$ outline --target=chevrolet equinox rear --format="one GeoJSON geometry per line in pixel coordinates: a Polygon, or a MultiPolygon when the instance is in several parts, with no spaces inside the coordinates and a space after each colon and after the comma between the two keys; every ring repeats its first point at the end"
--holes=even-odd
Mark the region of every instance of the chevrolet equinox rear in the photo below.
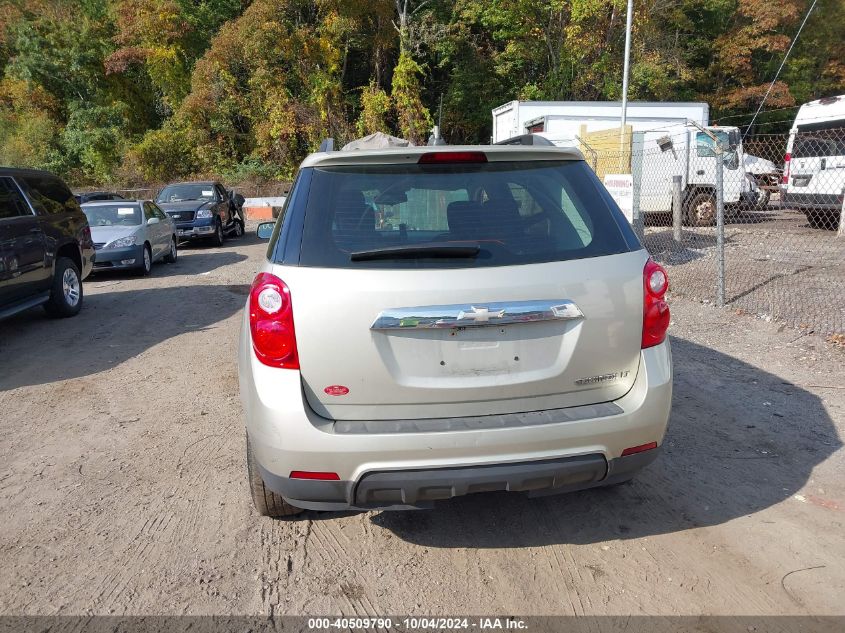
{"type": "Polygon", "coordinates": [[[449,147],[445,146],[315,153],[304,160],[277,224],[259,226],[259,235],[272,231],[265,261],[253,282],[243,319],[239,351],[240,390],[246,417],[248,478],[254,503],[261,514],[280,517],[308,510],[430,507],[435,501],[473,493],[506,490],[541,495],[626,482],[658,455],[670,411],[672,383],[666,273],[650,258],[610,196],[576,150],[530,146],[449,147]]]}

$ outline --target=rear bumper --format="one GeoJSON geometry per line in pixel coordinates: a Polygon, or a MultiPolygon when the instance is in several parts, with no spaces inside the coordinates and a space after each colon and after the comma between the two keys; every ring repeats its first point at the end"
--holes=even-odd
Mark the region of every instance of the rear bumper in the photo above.
{"type": "Polygon", "coordinates": [[[843,194],[792,193],[787,190],[782,196],[783,205],[804,210],[841,210],[843,203],[843,194]]]}
{"type": "Polygon", "coordinates": [[[567,408],[548,413],[543,423],[469,429],[459,417],[428,429],[399,429],[395,432],[350,432],[341,424],[317,416],[306,404],[298,371],[268,368],[255,360],[247,327],[242,333],[239,354],[240,389],[251,446],[266,485],[297,507],[321,509],[428,506],[435,500],[486,490],[512,490],[560,492],[607,484],[626,477],[655,458],[657,449],[622,458],[624,449],[653,442],[661,445],[668,421],[672,391],[672,366],[669,342],[642,351],[638,374],[631,391],[595,416],[567,416],[567,408]],[[291,480],[288,475],[294,470],[338,473],[339,481],[291,480]]]}
{"type": "Polygon", "coordinates": [[[557,459],[470,467],[415,470],[378,471],[367,473],[358,481],[316,481],[291,479],[278,476],[259,466],[265,484],[296,507],[318,510],[332,510],[388,508],[429,508],[437,501],[474,493],[500,491],[522,492],[538,496],[581,490],[625,481],[656,459],[661,449],[657,448],[646,452],[608,460],[601,454],[574,456],[557,459]]]}

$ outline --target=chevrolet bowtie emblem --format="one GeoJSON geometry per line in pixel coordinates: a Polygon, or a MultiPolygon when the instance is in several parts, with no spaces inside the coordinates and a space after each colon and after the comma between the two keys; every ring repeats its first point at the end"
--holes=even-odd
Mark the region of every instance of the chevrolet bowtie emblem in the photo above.
{"type": "Polygon", "coordinates": [[[472,306],[470,311],[461,311],[458,316],[458,320],[471,320],[477,322],[488,322],[492,318],[500,319],[504,317],[506,312],[505,309],[492,312],[486,307],[478,307],[472,306]]]}

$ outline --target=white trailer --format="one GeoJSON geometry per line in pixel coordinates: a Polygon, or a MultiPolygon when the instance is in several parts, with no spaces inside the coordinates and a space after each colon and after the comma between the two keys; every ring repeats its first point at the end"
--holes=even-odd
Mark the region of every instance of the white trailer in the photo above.
{"type": "MultiPolygon", "coordinates": [[[[492,110],[493,122],[492,141],[495,143],[527,133],[539,133],[560,145],[575,144],[582,125],[590,132],[618,128],[621,122],[621,102],[573,101],[512,101],[492,110]]],[[[704,126],[709,125],[709,105],[703,102],[629,102],[626,111],[626,121],[633,131],[645,131],[684,123],[689,120],[704,126]]]]}

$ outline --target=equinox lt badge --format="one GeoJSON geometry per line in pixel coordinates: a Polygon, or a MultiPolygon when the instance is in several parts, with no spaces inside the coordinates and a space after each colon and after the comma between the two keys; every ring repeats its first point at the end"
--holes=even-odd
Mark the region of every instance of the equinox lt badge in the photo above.
{"type": "Polygon", "coordinates": [[[580,386],[610,382],[620,378],[624,378],[628,376],[630,371],[625,370],[624,371],[608,373],[590,377],[580,378],[573,383],[580,386]]]}

